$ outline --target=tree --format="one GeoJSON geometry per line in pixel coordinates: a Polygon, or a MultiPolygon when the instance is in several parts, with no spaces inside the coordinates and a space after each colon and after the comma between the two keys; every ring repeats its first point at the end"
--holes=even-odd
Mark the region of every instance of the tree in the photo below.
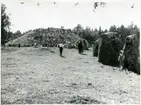
{"type": "Polygon", "coordinates": [[[105,28],[104,33],[109,31],[106,29],[105,28]]]}
{"type": "Polygon", "coordinates": [[[9,27],[11,23],[10,24],[9,17],[6,13],[6,6],[3,4],[1,4],[1,44],[4,45],[8,40],[9,39],[8,34],[9,27]]]}
{"type": "Polygon", "coordinates": [[[109,31],[112,32],[116,32],[117,30],[115,25],[114,25],[110,27],[109,31]]]}
{"type": "Polygon", "coordinates": [[[75,34],[79,35],[79,33],[82,33],[83,29],[83,28],[79,23],[73,30],[75,34]]]}
{"type": "MultiPolygon", "coordinates": [[[[13,36],[12,34],[11,40],[14,39],[18,38],[18,37],[22,36],[22,34],[18,29],[14,34],[13,32],[13,36]]],[[[28,32],[29,32],[29,31],[28,30],[28,32]]]]}
{"type": "Polygon", "coordinates": [[[133,34],[136,34],[139,40],[140,40],[140,29],[136,26],[138,25],[135,25],[133,30],[133,34]]]}
{"type": "Polygon", "coordinates": [[[98,29],[96,28],[93,30],[96,32],[98,32],[98,29]]]}
{"type": "Polygon", "coordinates": [[[135,25],[132,23],[129,25],[128,26],[129,34],[137,34],[135,35],[139,36],[139,27],[138,29],[137,25],[135,25]]]}
{"type": "Polygon", "coordinates": [[[21,36],[21,33],[18,29],[14,34],[18,36],[21,36]]]}
{"type": "Polygon", "coordinates": [[[99,31],[98,32],[99,36],[101,36],[102,30],[101,31],[101,26],[99,26],[99,31]]]}

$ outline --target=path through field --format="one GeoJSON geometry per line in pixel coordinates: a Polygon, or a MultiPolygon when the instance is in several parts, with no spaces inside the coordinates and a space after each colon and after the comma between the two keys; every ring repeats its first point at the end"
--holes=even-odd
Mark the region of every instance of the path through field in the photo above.
{"type": "Polygon", "coordinates": [[[64,49],[64,57],[59,56],[58,48],[5,48],[3,50],[2,48],[1,61],[1,98],[2,104],[43,104],[60,103],[58,104],[67,103],[73,103],[73,104],[77,103],[81,104],[82,103],[111,104],[109,103],[116,104],[140,104],[140,76],[131,72],[123,71],[119,71],[119,68],[115,67],[107,66],[99,63],[96,57],[92,57],[92,51],[90,50],[84,52],[84,55],[79,55],[76,49],[64,49]]]}

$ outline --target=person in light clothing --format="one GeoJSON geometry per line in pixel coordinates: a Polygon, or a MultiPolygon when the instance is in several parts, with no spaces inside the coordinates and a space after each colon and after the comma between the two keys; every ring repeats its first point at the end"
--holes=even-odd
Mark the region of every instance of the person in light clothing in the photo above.
{"type": "Polygon", "coordinates": [[[121,50],[118,58],[120,69],[121,71],[123,68],[123,63],[124,55],[122,50],[121,50]]]}
{"type": "Polygon", "coordinates": [[[62,43],[58,44],[58,45],[60,53],[60,56],[62,56],[64,45],[62,43]]]}

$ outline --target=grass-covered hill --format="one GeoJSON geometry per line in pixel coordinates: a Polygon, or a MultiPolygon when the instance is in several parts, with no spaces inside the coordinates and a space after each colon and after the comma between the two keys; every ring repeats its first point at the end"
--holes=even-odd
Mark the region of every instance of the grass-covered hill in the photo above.
{"type": "Polygon", "coordinates": [[[70,44],[68,45],[73,46],[77,41],[81,39],[81,38],[69,29],[54,28],[50,28],[46,29],[38,28],[40,29],[31,30],[25,33],[21,36],[15,39],[10,41],[7,44],[6,42],[6,46],[17,46],[19,44],[22,46],[33,46],[35,43],[39,45],[48,46],[55,46],[59,43],[62,42],[66,44],[70,44]]]}

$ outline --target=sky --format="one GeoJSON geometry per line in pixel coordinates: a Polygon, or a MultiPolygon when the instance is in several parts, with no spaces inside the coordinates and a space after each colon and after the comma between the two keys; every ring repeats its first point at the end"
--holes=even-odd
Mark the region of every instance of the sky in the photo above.
{"type": "Polygon", "coordinates": [[[80,25],[84,28],[89,27],[93,29],[98,28],[99,28],[100,25],[102,29],[109,29],[110,26],[113,25],[119,26],[123,24],[123,25],[127,26],[132,23],[131,22],[139,26],[141,22],[140,22],[141,17],[138,15],[140,15],[141,7],[141,0],[102,0],[100,1],[105,1],[107,3],[105,7],[104,8],[100,7],[97,8],[94,13],[93,8],[94,0],[89,0],[89,2],[85,0],[57,0],[58,1],[49,0],[1,0],[1,3],[5,4],[7,8],[6,12],[9,14],[10,19],[11,23],[10,30],[15,33],[19,29],[22,33],[31,29],[44,28],[52,27],[59,28],[63,26],[68,29],[68,28],[72,29],[78,25],[76,24],[82,24],[80,25]],[[76,6],[74,4],[78,2],[80,3],[76,6]],[[134,8],[130,7],[134,4],[134,8]],[[25,3],[21,4],[22,1],[25,3]],[[54,5],[54,1],[56,2],[54,5]],[[39,6],[36,4],[40,4],[39,6]]]}

